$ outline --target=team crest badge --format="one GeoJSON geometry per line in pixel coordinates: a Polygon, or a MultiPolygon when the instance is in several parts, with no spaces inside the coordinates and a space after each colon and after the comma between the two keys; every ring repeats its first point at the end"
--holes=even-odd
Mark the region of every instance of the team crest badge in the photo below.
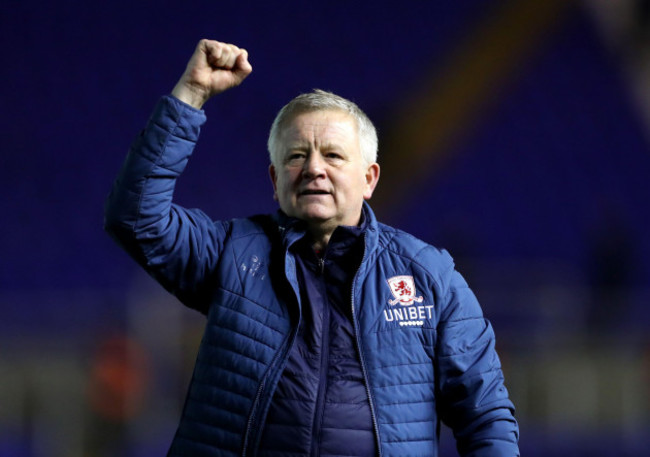
{"type": "Polygon", "coordinates": [[[424,300],[422,296],[416,296],[414,280],[412,276],[404,275],[390,277],[387,281],[391,291],[395,299],[393,300],[389,300],[389,305],[394,305],[398,303],[403,306],[407,306],[411,305],[415,302],[421,303],[424,300]]]}

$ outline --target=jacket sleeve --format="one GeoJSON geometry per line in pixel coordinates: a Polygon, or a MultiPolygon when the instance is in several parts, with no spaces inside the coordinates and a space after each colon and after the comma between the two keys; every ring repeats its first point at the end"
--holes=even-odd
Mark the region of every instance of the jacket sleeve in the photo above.
{"type": "Polygon", "coordinates": [[[437,402],[442,421],[452,429],[457,443],[457,449],[462,457],[510,457],[519,456],[518,441],[519,430],[514,415],[514,407],[508,396],[498,356],[495,350],[495,337],[491,324],[484,318],[477,299],[463,278],[454,268],[452,259],[444,252],[450,266],[443,276],[441,318],[438,325],[437,354],[435,360],[437,375],[437,402]]]}
{"type": "Polygon", "coordinates": [[[168,290],[177,296],[183,303],[207,313],[207,298],[202,294],[205,281],[217,262],[228,227],[225,223],[211,221],[205,213],[195,209],[186,209],[171,203],[176,180],[184,169],[198,139],[200,128],[206,119],[204,113],[189,106],[170,96],[165,96],[157,105],[146,127],[132,145],[105,205],[105,229],[128,253],[168,290]]]}

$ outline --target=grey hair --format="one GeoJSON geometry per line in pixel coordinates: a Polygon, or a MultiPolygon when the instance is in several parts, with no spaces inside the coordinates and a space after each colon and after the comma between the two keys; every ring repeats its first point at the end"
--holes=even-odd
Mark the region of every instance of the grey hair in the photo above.
{"type": "Polygon", "coordinates": [[[278,157],[280,146],[280,138],[282,131],[295,116],[303,113],[316,111],[335,110],[347,113],[356,121],[361,153],[365,165],[369,165],[377,161],[378,139],[376,129],[366,114],[353,102],[330,92],[314,88],[312,92],[302,94],[294,98],[279,111],[271,127],[267,145],[271,163],[277,166],[279,162],[278,157]]]}

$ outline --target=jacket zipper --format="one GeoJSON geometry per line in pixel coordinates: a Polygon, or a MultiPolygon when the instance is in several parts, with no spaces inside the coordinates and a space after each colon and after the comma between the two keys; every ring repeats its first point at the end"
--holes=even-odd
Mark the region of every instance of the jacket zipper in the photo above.
{"type": "Polygon", "coordinates": [[[277,364],[278,359],[284,359],[295,337],[296,331],[292,329],[292,332],[286,337],[284,346],[276,354],[271,362],[270,366],[273,367],[263,378],[258,388],[253,405],[253,411],[249,417],[246,427],[242,450],[242,457],[246,457],[248,455],[253,455],[255,454],[248,448],[255,444],[250,441],[251,433],[254,433],[254,442],[258,441],[260,437],[260,432],[257,421],[260,408],[260,400],[266,387],[267,379],[274,378],[279,370],[277,364]],[[253,426],[255,426],[255,430],[253,432],[253,426]]]}
{"type": "Polygon", "coordinates": [[[382,457],[381,442],[379,435],[379,430],[376,417],[374,402],[370,389],[366,366],[362,349],[359,333],[359,327],[356,314],[355,306],[354,293],[357,281],[357,277],[366,257],[366,245],[365,247],[366,236],[364,232],[363,234],[364,250],[362,259],[353,278],[351,294],[351,303],[352,317],[355,330],[355,338],[359,355],[363,378],[364,378],[364,385],[367,393],[373,425],[377,447],[378,456],[382,457]]]}
{"type": "MultiPolygon", "coordinates": [[[[312,447],[311,456],[316,457],[319,455],[320,442],[322,422],[324,411],[324,400],[328,382],[329,354],[329,303],[327,303],[327,295],[325,292],[325,303],[323,303],[323,315],[322,324],[320,376],[317,394],[315,411],[312,427],[312,447]]],[[[324,257],[318,257],[319,278],[322,286],[324,281],[323,275],[324,273],[324,257]]]]}
{"type": "MultiPolygon", "coordinates": [[[[266,381],[270,378],[276,379],[280,371],[277,365],[278,360],[285,361],[287,357],[289,350],[292,346],[297,334],[301,319],[300,304],[299,296],[292,284],[291,285],[297,300],[299,312],[298,321],[285,340],[284,346],[275,355],[271,362],[270,366],[273,367],[273,371],[270,370],[263,378],[259,386],[254,400],[252,412],[247,422],[242,449],[242,457],[251,456],[256,455],[257,451],[255,448],[258,444],[261,437],[261,431],[258,426],[258,413],[260,410],[260,400],[265,389],[266,385],[266,381]],[[255,432],[254,441],[250,441],[252,426],[255,425],[255,432]]],[[[269,397],[268,402],[272,399],[269,397]]]]}

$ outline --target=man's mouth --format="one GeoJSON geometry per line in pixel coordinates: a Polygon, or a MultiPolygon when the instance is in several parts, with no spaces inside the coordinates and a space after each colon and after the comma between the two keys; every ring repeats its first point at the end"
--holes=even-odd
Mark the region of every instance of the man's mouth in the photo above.
{"type": "Polygon", "coordinates": [[[300,196],[311,195],[327,195],[330,193],[324,190],[314,190],[306,189],[308,190],[304,190],[299,193],[300,196]]]}

